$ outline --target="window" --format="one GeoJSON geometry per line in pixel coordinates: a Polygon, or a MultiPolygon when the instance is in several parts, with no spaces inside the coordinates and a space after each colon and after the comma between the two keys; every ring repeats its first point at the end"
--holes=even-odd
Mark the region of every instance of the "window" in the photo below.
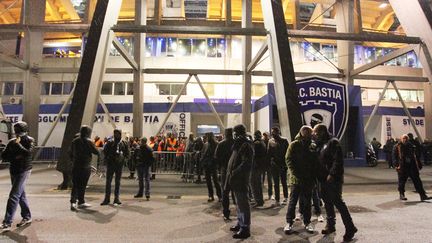
{"type": "Polygon", "coordinates": [[[159,94],[160,95],[170,95],[170,85],[168,84],[160,84],[159,86],[158,84],[159,94]]]}
{"type": "Polygon", "coordinates": [[[60,95],[62,94],[63,86],[62,88],[62,83],[52,83],[51,86],[51,95],[60,95]]]}
{"type": "MultiPolygon", "coordinates": [[[[171,84],[170,87],[171,85],[171,89],[170,94],[173,95],[178,95],[180,92],[183,85],[177,84],[171,84]]],[[[185,88],[182,93],[182,95],[186,95],[186,88],[185,88]]]]}
{"type": "MultiPolygon", "coordinates": [[[[159,95],[177,95],[179,94],[181,89],[183,85],[179,84],[158,84],[157,87],[159,91],[159,95]]],[[[182,95],[186,95],[187,93],[185,88],[182,93],[182,95]]]]}
{"type": "Polygon", "coordinates": [[[125,95],[125,82],[117,82],[115,83],[114,84],[114,95],[125,95]]]}
{"type": "Polygon", "coordinates": [[[199,56],[204,57],[206,53],[207,44],[205,39],[194,39],[193,42],[192,50],[193,52],[193,56],[199,56]]]}
{"type": "Polygon", "coordinates": [[[113,83],[111,82],[104,82],[102,86],[101,93],[103,95],[112,95],[113,91],[113,83]]]}
{"type": "Polygon", "coordinates": [[[15,95],[23,95],[23,83],[16,83],[15,86],[15,95]]]}
{"type": "Polygon", "coordinates": [[[15,83],[10,82],[6,82],[5,84],[4,82],[4,95],[14,95],[15,93],[14,94],[15,88],[15,83]]]}
{"type": "Polygon", "coordinates": [[[128,82],[127,85],[127,95],[133,95],[134,92],[133,87],[133,83],[132,82],[128,82]]]}
{"type": "Polygon", "coordinates": [[[177,56],[181,56],[179,57],[186,56],[190,56],[192,51],[192,39],[178,39],[177,50],[177,56]]]}
{"type": "Polygon", "coordinates": [[[217,48],[216,39],[214,38],[208,38],[207,41],[207,57],[216,57],[217,55],[217,48]]]}
{"type": "Polygon", "coordinates": [[[176,56],[177,48],[177,38],[167,38],[168,45],[167,56],[174,57],[176,56]]]}
{"type": "Polygon", "coordinates": [[[64,83],[63,86],[63,94],[66,95],[70,94],[72,91],[74,87],[74,83],[70,82],[66,83],[64,83]]]}
{"type": "Polygon", "coordinates": [[[181,8],[181,4],[183,2],[180,0],[166,0],[166,7],[169,8],[181,8]]]}
{"type": "Polygon", "coordinates": [[[42,84],[41,91],[41,95],[49,95],[50,93],[50,83],[48,82],[43,82],[42,84]]]}

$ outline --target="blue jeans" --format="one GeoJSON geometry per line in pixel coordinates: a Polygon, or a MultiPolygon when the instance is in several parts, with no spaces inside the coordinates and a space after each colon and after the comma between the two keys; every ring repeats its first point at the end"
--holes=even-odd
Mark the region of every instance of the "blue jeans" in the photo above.
{"type": "Polygon", "coordinates": [[[139,188],[138,195],[143,195],[144,189],[144,180],[145,182],[145,196],[150,196],[150,179],[151,167],[147,166],[138,166],[136,167],[138,174],[139,188]]]}
{"type": "Polygon", "coordinates": [[[248,229],[250,228],[251,220],[251,212],[249,203],[248,192],[246,191],[234,191],[233,190],[237,205],[237,217],[238,221],[237,225],[241,227],[241,228],[248,229]]]}
{"type": "Polygon", "coordinates": [[[31,172],[32,171],[26,171],[16,175],[11,175],[12,188],[11,189],[7,203],[6,213],[3,222],[5,224],[12,224],[13,218],[19,203],[21,209],[21,215],[23,219],[31,219],[31,215],[30,211],[26,197],[25,188],[25,183],[31,172]]]}

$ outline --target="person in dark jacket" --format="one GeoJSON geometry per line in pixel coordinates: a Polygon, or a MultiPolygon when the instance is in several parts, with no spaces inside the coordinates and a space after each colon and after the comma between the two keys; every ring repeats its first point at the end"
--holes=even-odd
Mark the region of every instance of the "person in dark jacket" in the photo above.
{"type": "Polygon", "coordinates": [[[229,184],[226,180],[228,163],[232,153],[232,147],[234,143],[233,134],[233,128],[225,128],[225,136],[223,140],[218,144],[215,153],[215,159],[219,167],[221,175],[222,195],[222,204],[223,210],[224,220],[230,220],[230,215],[229,202],[230,204],[229,196],[231,189],[229,184]]]}
{"type": "Polygon", "coordinates": [[[370,142],[372,146],[377,159],[379,159],[379,149],[381,148],[382,144],[374,137],[372,141],[370,142]]]}
{"type": "Polygon", "coordinates": [[[291,234],[293,230],[293,225],[295,217],[295,210],[298,201],[300,197],[302,201],[302,206],[304,226],[307,232],[312,233],[314,232],[314,228],[311,222],[311,207],[312,191],[316,182],[316,172],[318,168],[318,155],[316,151],[316,146],[312,141],[312,128],[308,126],[302,126],[295,140],[289,146],[286,156],[286,161],[290,176],[289,181],[291,188],[291,190],[286,218],[287,224],[284,229],[284,233],[291,234]]]}
{"type": "Polygon", "coordinates": [[[222,194],[220,185],[218,180],[217,171],[217,165],[216,161],[214,157],[216,148],[218,144],[214,137],[214,135],[211,131],[205,134],[205,136],[207,141],[204,146],[203,154],[201,160],[201,162],[205,169],[205,174],[206,182],[208,190],[208,202],[214,201],[214,197],[213,184],[216,189],[216,193],[220,202],[222,201],[222,194]]]}
{"type": "Polygon", "coordinates": [[[420,142],[417,136],[415,139],[412,133],[408,133],[407,136],[408,136],[408,140],[414,147],[415,154],[418,161],[421,162],[421,156],[423,147],[422,147],[420,142]]]}
{"type": "Polygon", "coordinates": [[[71,193],[71,197],[70,201],[71,205],[71,210],[74,211],[78,208],[84,208],[92,206],[85,202],[84,198],[85,194],[85,190],[91,173],[91,168],[92,154],[98,155],[99,153],[95,145],[91,140],[90,137],[92,130],[90,127],[83,125],[80,130],[80,136],[76,138],[72,141],[71,147],[69,152],[71,159],[73,163],[73,185],[71,193]]]}
{"type": "Polygon", "coordinates": [[[114,129],[114,136],[112,140],[108,141],[104,148],[104,156],[106,163],[107,167],[106,180],[105,197],[101,205],[108,205],[110,202],[111,188],[111,184],[114,174],[115,176],[115,184],[114,199],[113,203],[116,205],[120,205],[121,203],[120,199],[119,199],[122,170],[125,163],[129,158],[129,147],[126,141],[122,141],[122,131],[118,129],[114,129]]]}
{"type": "Polygon", "coordinates": [[[334,207],[338,209],[345,227],[345,234],[343,237],[344,241],[351,241],[357,231],[357,229],[354,224],[348,209],[342,198],[342,191],[344,172],[343,154],[341,146],[338,140],[330,135],[325,125],[319,124],[314,127],[313,131],[313,135],[316,140],[317,148],[319,155],[320,168],[318,172],[318,178],[321,185],[321,194],[324,201],[327,215],[327,223],[325,227],[322,231],[322,234],[329,234],[336,231],[335,227],[336,219],[334,207]]]}
{"type": "Polygon", "coordinates": [[[395,140],[392,138],[388,138],[385,145],[384,144],[383,151],[384,151],[386,155],[386,159],[389,168],[393,168],[393,166],[392,151],[395,144],[395,140]]]}
{"type": "Polygon", "coordinates": [[[267,153],[265,144],[262,138],[262,133],[258,130],[254,132],[254,139],[253,143],[254,147],[254,163],[252,171],[251,180],[251,186],[255,203],[254,207],[259,207],[264,205],[263,193],[262,190],[262,181],[261,177],[265,169],[266,159],[266,153],[267,153]]]}
{"type": "MultiPolygon", "coordinates": [[[[262,183],[264,184],[266,178],[267,176],[267,186],[268,186],[267,190],[268,196],[268,200],[271,200],[273,196],[273,186],[271,170],[271,164],[270,159],[268,155],[268,151],[266,151],[266,153],[264,169],[262,176],[262,183]]],[[[264,132],[263,135],[263,142],[265,143],[266,149],[268,148],[268,144],[270,139],[270,135],[268,132],[264,132]]]]}
{"type": "Polygon", "coordinates": [[[201,183],[202,166],[201,163],[202,152],[204,147],[204,143],[202,138],[201,137],[197,137],[194,143],[193,152],[194,150],[193,155],[195,163],[194,167],[197,175],[197,180],[196,178],[195,183],[201,183]]]}
{"type": "Polygon", "coordinates": [[[138,174],[139,188],[138,193],[133,198],[142,198],[144,191],[144,180],[145,182],[145,195],[147,200],[151,199],[150,198],[150,181],[151,167],[154,161],[153,152],[152,148],[147,144],[147,139],[145,136],[141,139],[141,143],[138,149],[135,150],[136,156],[136,167],[138,174]]]}
{"type": "Polygon", "coordinates": [[[280,129],[277,127],[273,127],[271,130],[272,137],[269,141],[268,146],[268,155],[271,161],[271,167],[274,186],[275,194],[275,202],[274,206],[280,206],[280,183],[282,184],[283,190],[284,199],[282,204],[286,204],[288,201],[287,169],[288,171],[285,161],[285,157],[289,144],[288,140],[280,136],[280,129]]]}
{"type": "Polygon", "coordinates": [[[30,175],[32,167],[32,155],[35,144],[34,139],[28,135],[28,127],[27,123],[20,121],[14,125],[14,129],[16,137],[10,140],[2,154],[2,160],[10,162],[10,169],[9,167],[12,185],[7,202],[5,217],[0,227],[1,232],[11,231],[10,230],[14,215],[19,204],[22,210],[21,211],[22,221],[16,225],[19,228],[32,222],[31,214],[25,192],[25,185],[27,180],[30,175]]]}
{"type": "Polygon", "coordinates": [[[419,193],[421,201],[428,200],[432,197],[428,197],[423,187],[423,185],[419,175],[419,172],[423,167],[421,162],[417,159],[415,146],[409,141],[409,136],[405,134],[401,136],[401,141],[394,146],[394,152],[393,150],[395,167],[398,173],[398,188],[400,195],[400,200],[408,200],[405,196],[405,185],[408,178],[411,178],[417,192],[419,193]]]}
{"type": "Polygon", "coordinates": [[[231,227],[230,230],[236,232],[232,237],[236,239],[245,239],[250,237],[251,214],[248,195],[248,189],[252,170],[254,153],[252,141],[249,140],[246,135],[246,127],[241,124],[235,126],[233,130],[235,138],[234,144],[232,148],[233,151],[228,164],[227,177],[227,181],[230,185],[235,197],[237,205],[237,215],[238,221],[236,225],[231,227]]]}

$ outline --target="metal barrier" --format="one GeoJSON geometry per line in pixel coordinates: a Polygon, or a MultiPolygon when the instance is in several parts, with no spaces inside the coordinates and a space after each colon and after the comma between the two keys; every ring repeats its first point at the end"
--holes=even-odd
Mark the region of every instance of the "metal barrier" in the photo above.
{"type": "Polygon", "coordinates": [[[164,152],[155,151],[153,153],[155,160],[153,166],[152,173],[157,174],[180,175],[186,181],[193,180],[194,171],[195,165],[192,153],[188,152],[168,152],[162,151],[164,152]]]}
{"type": "Polygon", "coordinates": [[[36,162],[48,162],[55,163],[57,162],[60,155],[60,147],[36,147],[34,151],[34,156],[33,161],[36,162]]]}

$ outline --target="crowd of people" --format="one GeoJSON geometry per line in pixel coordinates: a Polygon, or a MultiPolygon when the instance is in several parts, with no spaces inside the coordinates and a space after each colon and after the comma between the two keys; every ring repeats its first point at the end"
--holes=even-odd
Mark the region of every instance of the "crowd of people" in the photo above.
{"type": "MultiPolygon", "coordinates": [[[[260,207],[264,205],[263,187],[266,180],[268,200],[272,200],[272,207],[288,204],[284,232],[291,235],[294,231],[294,221],[303,220],[305,230],[310,233],[316,232],[311,222],[312,204],[318,221],[325,221],[321,214],[321,198],[326,210],[326,225],[321,234],[329,234],[335,232],[336,216],[334,207],[338,209],[345,227],[344,241],[352,240],[357,230],[342,196],[344,177],[343,153],[339,141],[330,134],[325,125],[318,124],[314,127],[302,126],[292,143],[282,136],[278,127],[273,127],[270,134],[256,130],[252,135],[247,133],[244,125],[240,124],[232,128],[225,129],[224,136],[215,136],[211,131],[196,139],[192,134],[187,138],[176,137],[173,133],[162,136],[123,139],[121,130],[115,129],[112,137],[103,140],[99,137],[90,138],[92,131],[88,126],[83,126],[72,142],[69,152],[73,165],[72,176],[73,185],[70,200],[70,209],[74,211],[92,206],[85,202],[85,192],[91,171],[92,156],[102,152],[104,162],[107,168],[106,175],[105,195],[101,205],[111,204],[111,185],[114,178],[114,205],[120,205],[120,189],[123,167],[127,165],[130,172],[129,178],[134,178],[136,172],[138,176],[138,193],[133,197],[150,199],[150,182],[153,166],[158,154],[163,153],[182,166],[174,166],[176,170],[192,170],[196,177],[196,182],[200,182],[203,173],[208,191],[208,202],[215,201],[215,192],[218,200],[222,204],[224,220],[230,220],[230,201],[237,206],[237,224],[230,228],[234,233],[232,238],[243,239],[250,237],[251,207],[260,207]],[[282,184],[283,199],[281,200],[280,184],[282,184]],[[296,217],[297,203],[300,214],[296,217]],[[186,153],[192,155],[187,158],[183,157],[186,153]]],[[[34,140],[28,134],[28,128],[26,122],[19,122],[14,125],[16,138],[10,140],[2,155],[3,159],[11,162],[10,171],[12,182],[12,187],[7,204],[6,214],[0,229],[4,231],[10,230],[13,215],[20,204],[22,220],[17,227],[31,223],[31,215],[25,192],[25,183],[30,173],[34,140]]],[[[411,135],[403,135],[399,141],[391,147],[391,164],[398,172],[400,200],[407,200],[404,193],[407,179],[411,178],[422,201],[431,199],[426,194],[419,176],[422,164],[419,160],[417,147],[411,135]]]]}

